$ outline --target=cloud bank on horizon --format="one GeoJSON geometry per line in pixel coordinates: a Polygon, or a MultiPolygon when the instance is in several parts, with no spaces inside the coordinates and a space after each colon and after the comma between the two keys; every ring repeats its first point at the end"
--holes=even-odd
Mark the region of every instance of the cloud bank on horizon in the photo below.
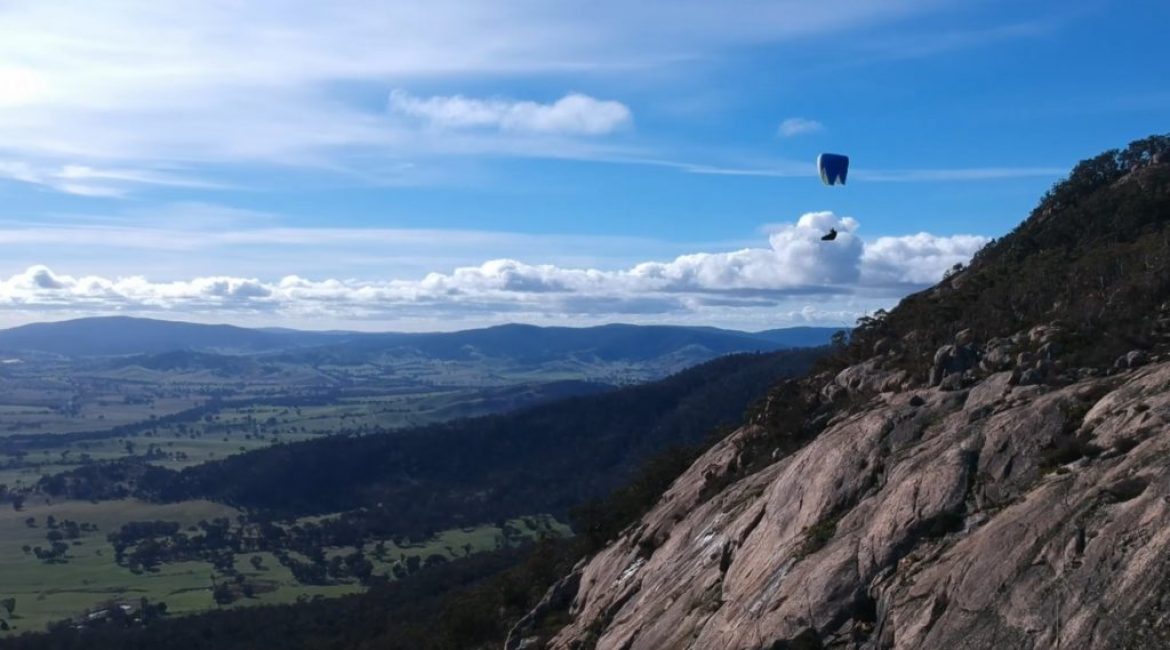
{"type": "Polygon", "coordinates": [[[885,306],[907,292],[934,283],[953,265],[966,262],[988,239],[973,235],[941,237],[925,234],[864,240],[857,234],[858,221],[826,212],[803,214],[796,222],[768,227],[768,246],[713,253],[692,253],[664,262],[647,261],[614,271],[497,259],[443,273],[433,272],[418,280],[392,279],[373,281],[305,278],[293,275],[271,280],[221,275],[173,281],[153,281],[145,277],[68,276],[38,264],[0,282],[0,308],[37,312],[213,316],[272,322],[377,322],[384,327],[467,323],[491,314],[506,320],[601,322],[667,317],[678,322],[758,322],[766,326],[781,324],[838,324],[855,313],[858,301],[885,306]],[[835,243],[822,242],[819,237],[831,226],[841,231],[835,243]]]}

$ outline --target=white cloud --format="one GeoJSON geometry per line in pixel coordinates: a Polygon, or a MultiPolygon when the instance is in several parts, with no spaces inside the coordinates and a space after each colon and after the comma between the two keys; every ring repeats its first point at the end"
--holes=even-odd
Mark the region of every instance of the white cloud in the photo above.
{"type": "Polygon", "coordinates": [[[36,265],[0,282],[0,309],[34,311],[69,309],[93,312],[128,311],[231,317],[262,313],[295,320],[323,318],[347,320],[392,319],[466,320],[470,318],[545,321],[561,318],[668,318],[672,321],[750,321],[771,313],[799,313],[816,322],[818,313],[839,313],[870,300],[887,301],[938,280],[953,263],[967,261],[987,239],[968,235],[942,237],[923,233],[902,237],[882,237],[868,243],[858,236],[857,220],[822,212],[803,215],[797,222],[770,227],[768,246],[723,252],[686,254],[664,262],[645,262],[615,270],[527,263],[512,259],[497,259],[443,273],[432,272],[419,279],[350,280],[334,279],[314,280],[292,275],[273,280],[221,275],[174,281],[153,281],[141,276],[115,277],[63,275],[36,265]],[[820,236],[831,226],[840,232],[835,242],[821,242],[820,236]]]}
{"type": "MultiPolygon", "coordinates": [[[[733,0],[719,4],[698,0],[629,2],[576,2],[431,0],[425,3],[361,1],[257,0],[241,4],[181,0],[163,3],[94,0],[82,3],[29,2],[0,4],[0,158],[22,161],[46,170],[81,164],[95,169],[158,170],[169,164],[311,166],[324,169],[348,168],[353,157],[399,161],[432,154],[583,155],[572,142],[530,142],[534,135],[605,133],[630,121],[624,105],[572,94],[553,104],[505,103],[503,115],[491,100],[470,100],[461,119],[484,111],[502,133],[461,135],[417,129],[362,98],[415,83],[447,88],[470,80],[544,77],[567,73],[602,84],[616,75],[708,57],[724,48],[826,35],[886,23],[934,8],[935,0],[836,0],[832,2],[733,0]]],[[[43,186],[83,194],[115,194],[148,180],[137,171],[117,182],[42,182],[43,186]]],[[[440,97],[427,110],[449,105],[454,97],[440,97]]]]}
{"type": "Polygon", "coordinates": [[[913,235],[897,237],[881,237],[866,246],[861,261],[867,272],[867,280],[876,283],[895,284],[899,283],[924,284],[937,281],[944,272],[956,264],[968,262],[975,251],[988,242],[986,237],[970,235],[959,235],[942,238],[923,232],[913,235]]]}
{"type": "Polygon", "coordinates": [[[789,137],[820,132],[824,130],[824,125],[819,121],[798,117],[791,117],[782,121],[778,130],[779,134],[785,137],[789,137]]]}
{"type": "Polygon", "coordinates": [[[595,135],[609,133],[629,124],[631,120],[631,112],[623,103],[610,100],[600,100],[578,93],[569,94],[550,104],[500,99],[482,99],[466,98],[460,95],[419,98],[398,89],[390,94],[389,108],[392,112],[424,120],[432,125],[449,128],[487,127],[507,131],[595,135]]]}

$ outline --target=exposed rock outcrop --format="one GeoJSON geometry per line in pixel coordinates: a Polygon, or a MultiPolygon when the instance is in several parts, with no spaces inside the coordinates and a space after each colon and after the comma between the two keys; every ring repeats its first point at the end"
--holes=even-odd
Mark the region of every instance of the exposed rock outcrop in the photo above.
{"type": "Polygon", "coordinates": [[[1137,368],[1148,363],[1148,356],[1144,351],[1138,350],[1133,350],[1118,358],[1114,365],[1115,368],[1120,370],[1137,368]]]}
{"type": "Polygon", "coordinates": [[[582,568],[570,622],[549,646],[564,649],[633,650],[774,648],[797,639],[836,648],[1170,648],[1170,426],[1170,364],[1158,364],[1106,378],[1092,378],[1062,387],[1012,385],[1012,371],[992,373],[968,389],[880,393],[855,414],[836,417],[810,444],[704,500],[705,475],[735,463],[738,438],[753,435],[747,428],[720,442],[678,480],[638,527],[607,547],[582,568]]]}
{"type": "Polygon", "coordinates": [[[527,616],[520,619],[511,629],[505,643],[505,650],[525,650],[536,645],[539,638],[532,635],[534,623],[549,612],[554,610],[563,609],[570,604],[579,589],[582,565],[580,563],[572,572],[553,585],[527,616]]]}
{"type": "Polygon", "coordinates": [[[963,373],[975,367],[978,357],[976,350],[970,343],[962,344],[955,343],[941,347],[935,354],[929,382],[931,386],[937,386],[953,374],[961,377],[963,373]]]}

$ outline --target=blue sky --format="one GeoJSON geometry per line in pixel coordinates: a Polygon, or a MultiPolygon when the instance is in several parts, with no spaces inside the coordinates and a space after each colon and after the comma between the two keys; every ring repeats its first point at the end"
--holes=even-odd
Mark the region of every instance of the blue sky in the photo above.
{"type": "Polygon", "coordinates": [[[1038,2],[913,0],[596,2],[183,2],[148,4],[96,0],[82,3],[0,3],[0,324],[114,313],[308,328],[451,329],[511,321],[581,325],[614,321],[705,324],[754,329],[806,324],[841,325],[933,282],[949,267],[1024,218],[1041,194],[1078,160],[1168,128],[1170,59],[1161,52],[1170,6],[1164,2],[1038,2]],[[821,151],[848,153],[853,162],[848,186],[825,188],[812,165],[821,151]],[[832,248],[819,243],[819,233],[832,225],[845,233],[832,248]]]}

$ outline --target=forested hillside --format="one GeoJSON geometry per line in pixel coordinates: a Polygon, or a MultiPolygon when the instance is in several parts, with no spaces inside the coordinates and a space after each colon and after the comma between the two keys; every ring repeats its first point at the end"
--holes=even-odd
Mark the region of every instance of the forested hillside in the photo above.
{"type": "Polygon", "coordinates": [[[801,375],[823,351],[814,349],[724,357],[657,382],[597,394],[560,400],[515,413],[463,420],[402,432],[333,437],[266,448],[176,472],[135,462],[95,464],[43,481],[42,488],[52,495],[86,499],[120,498],[131,495],[156,502],[206,498],[245,508],[262,517],[289,517],[361,509],[354,517],[378,521],[386,533],[420,533],[539,512],[563,514],[571,507],[616,488],[646,459],[669,446],[695,444],[717,429],[738,423],[746,407],[780,377],[801,375]]]}
{"type": "Polygon", "coordinates": [[[937,286],[904,299],[888,316],[862,320],[849,360],[868,358],[879,340],[895,341],[907,364],[924,378],[936,349],[948,343],[959,330],[969,330],[975,340],[1006,336],[1036,323],[1053,323],[1061,328],[1060,342],[1071,353],[1064,363],[1106,367],[1122,354],[1134,349],[1150,349],[1155,342],[1157,319],[1152,317],[1170,295],[1170,233],[1165,226],[1170,217],[1170,136],[1158,135],[1135,141],[1123,149],[1108,151],[1078,164],[1067,177],[1046,193],[1029,217],[1007,235],[986,245],[966,268],[956,268],[937,286]]]}

